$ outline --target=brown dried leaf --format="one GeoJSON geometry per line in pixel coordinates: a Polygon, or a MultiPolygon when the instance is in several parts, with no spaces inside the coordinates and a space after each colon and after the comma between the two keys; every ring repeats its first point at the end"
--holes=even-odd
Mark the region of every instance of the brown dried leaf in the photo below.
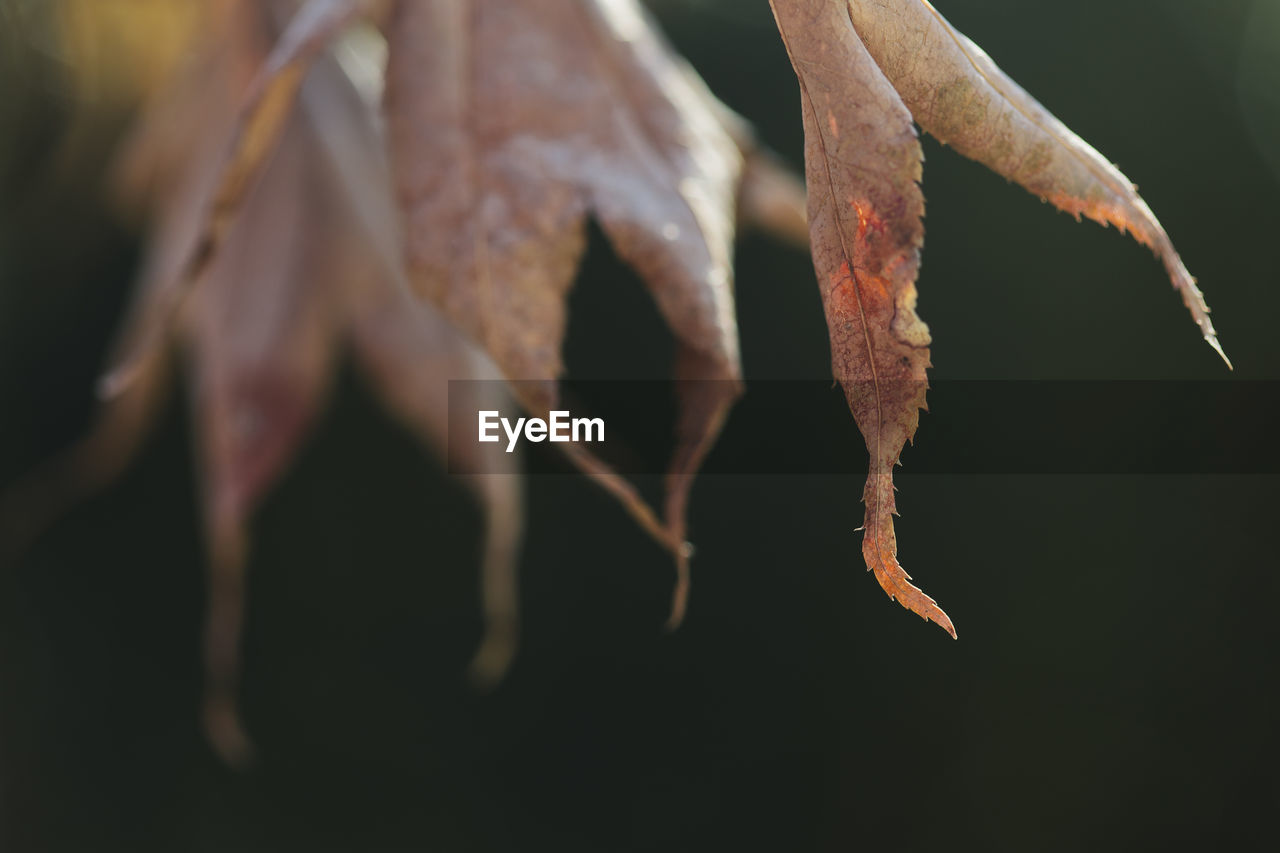
{"type": "MultiPolygon", "coordinates": [[[[255,198],[250,196],[230,232],[222,256],[249,257],[231,242],[239,232],[254,234],[255,245],[274,253],[291,244],[305,261],[306,265],[279,279],[281,287],[291,281],[317,289],[309,296],[313,311],[323,307],[335,321],[334,336],[349,336],[361,363],[390,408],[441,454],[447,442],[447,381],[497,375],[434,311],[414,300],[408,291],[386,164],[371,115],[331,61],[321,59],[302,88],[302,110],[289,119],[279,153],[271,158],[251,196],[279,199],[307,218],[293,241],[283,241],[267,227],[255,232],[255,198]],[[295,171],[292,184],[272,193],[272,173],[300,162],[310,162],[310,172],[295,171]]],[[[462,460],[481,475],[471,481],[485,511],[487,532],[482,567],[486,634],[473,667],[478,679],[490,683],[500,678],[514,654],[517,631],[515,570],[522,515],[519,486],[510,456],[493,451],[483,459],[462,460]]],[[[278,330],[274,339],[295,358],[303,349],[296,339],[301,318],[296,313],[290,330],[278,330]]],[[[267,364],[275,371],[286,360],[284,352],[269,356],[250,373],[260,379],[267,364]]],[[[233,627],[232,616],[220,620],[211,612],[211,629],[233,627]]],[[[291,423],[286,412],[270,421],[278,431],[291,423]]],[[[224,366],[231,360],[228,354],[210,354],[209,363],[224,366]]],[[[260,287],[271,282],[259,273],[244,277],[260,287]]],[[[204,284],[198,293],[213,293],[212,280],[204,284]]],[[[289,395],[276,393],[266,398],[278,403],[289,395]]],[[[211,655],[217,652],[219,635],[212,635],[211,655]]],[[[277,212],[268,221],[278,223],[284,218],[277,212]]],[[[295,393],[303,382],[288,385],[295,393]]],[[[210,312],[193,307],[200,317],[210,312]]],[[[271,459],[278,465],[283,453],[271,459]]]]}
{"type": "MultiPolygon", "coordinates": [[[[292,19],[275,48],[271,49],[275,19],[285,17],[292,4],[286,0],[251,7],[234,1],[206,8],[210,23],[222,24],[220,39],[229,50],[242,49],[242,58],[255,73],[246,91],[236,90],[243,104],[233,117],[235,132],[215,135],[226,148],[213,175],[216,189],[202,204],[194,246],[183,248],[182,264],[154,308],[165,321],[152,324],[101,382],[101,395],[110,398],[132,382],[137,365],[171,333],[169,319],[179,308],[222,244],[268,159],[277,150],[306,72],[335,36],[361,16],[370,14],[381,0],[309,0],[292,19]]],[[[130,158],[137,170],[150,157],[184,160],[181,148],[173,144],[179,136],[215,124],[207,115],[192,122],[192,108],[202,102],[183,95],[166,104],[169,134],[150,134],[151,144],[138,139],[139,150],[130,158]],[[185,129],[177,126],[179,116],[188,121],[185,129]],[[166,158],[160,148],[167,145],[170,156],[166,158]]],[[[237,63],[234,71],[243,71],[243,63],[237,63]]]]}
{"type": "MultiPolygon", "coordinates": [[[[174,331],[189,350],[202,433],[213,562],[208,725],[215,743],[228,756],[247,748],[234,708],[246,517],[294,451],[323,394],[337,342],[346,338],[391,409],[438,448],[448,431],[448,378],[506,376],[524,407],[541,416],[557,404],[568,291],[583,252],[585,219],[594,215],[620,255],[644,277],[677,341],[676,373],[681,393],[677,448],[668,472],[663,521],[619,475],[579,445],[563,445],[572,461],[609,491],[678,561],[671,624],[681,621],[689,591],[685,520],[692,480],[739,391],[740,369],[731,284],[735,194],[740,218],[802,242],[807,226],[831,336],[833,364],[870,453],[863,555],[882,587],[905,606],[956,635],[948,618],[897,563],[892,468],[916,429],[925,398],[929,332],[914,312],[922,229],[921,153],[912,118],[934,135],[1067,211],[1127,230],[1157,253],[1208,342],[1222,354],[1202,296],[1159,224],[1125,177],[1033,100],[923,0],[770,0],[802,90],[809,197],[757,144],[748,130],[661,41],[634,0],[279,0],[208,3],[229,48],[153,111],[125,174],[135,196],[163,212],[112,394],[95,433],[29,488],[28,518],[46,518],[65,496],[102,484],[126,463],[164,394],[171,353],[162,345],[174,331]],[[387,138],[324,48],[361,15],[376,21],[388,36],[387,138]],[[496,367],[454,333],[450,320],[492,356],[496,367]]],[[[516,632],[514,565],[522,514],[511,457],[492,447],[452,460],[468,471],[503,473],[471,478],[489,520],[484,579],[489,632],[473,666],[478,679],[491,681],[510,661],[516,632]]]]}
{"type": "Polygon", "coordinates": [[[1208,317],[1208,306],[1155,217],[1123,175],[1008,78],[977,46],[953,29],[926,0],[770,0],[800,83],[803,103],[813,251],[831,335],[833,364],[870,451],[864,557],[884,588],[908,608],[954,632],[950,622],[934,602],[909,583],[896,558],[892,469],[903,446],[914,434],[925,399],[929,333],[915,313],[915,284],[922,242],[921,152],[912,122],[1078,218],[1081,214],[1131,233],[1157,253],[1208,343],[1227,361],[1208,317]]]}
{"type": "Polygon", "coordinates": [[[861,40],[921,126],[932,135],[1079,219],[1082,215],[1127,232],[1156,253],[1207,342],[1231,365],[1216,336],[1203,295],[1180,259],[1164,229],[1128,179],[1104,157],[1062,123],[1000,69],[982,49],[952,27],[927,0],[846,0],[850,19],[861,40]]]}
{"type": "Polygon", "coordinates": [[[556,406],[568,293],[584,248],[584,220],[593,213],[620,255],[641,273],[678,341],[677,373],[682,393],[678,445],[668,477],[665,525],[660,523],[631,487],[581,447],[565,445],[572,460],[618,498],[647,531],[677,554],[680,581],[673,601],[672,623],[680,621],[687,589],[684,511],[693,476],[738,392],[739,356],[731,286],[734,196],[741,165],[738,152],[707,105],[706,96],[656,35],[634,0],[529,0],[516,4],[486,0],[401,0],[390,18],[386,108],[397,191],[406,218],[412,278],[415,288],[490,352],[528,410],[541,415],[556,406]]]}
{"type": "Polygon", "coordinates": [[[895,512],[892,470],[904,445],[914,434],[925,399],[930,337],[926,325],[915,315],[916,278],[923,239],[923,197],[919,187],[923,157],[909,113],[862,44],[843,9],[831,0],[772,0],[774,13],[800,83],[806,142],[806,168],[813,253],[831,337],[833,371],[841,383],[870,453],[870,470],[863,497],[866,506],[863,556],[884,590],[904,606],[956,635],[950,620],[934,601],[915,587],[899,564],[892,516],[895,512]]]}
{"type": "MultiPolygon", "coordinates": [[[[398,191],[408,226],[408,252],[415,286],[492,355],[527,410],[543,415],[556,405],[566,295],[584,248],[585,216],[593,212],[619,252],[650,282],[660,309],[675,332],[681,408],[675,453],[668,472],[665,521],[661,521],[632,486],[581,446],[565,445],[567,456],[617,498],[647,532],[676,555],[678,575],[670,623],[679,624],[687,595],[689,550],[684,541],[686,508],[693,477],[739,392],[740,371],[731,284],[734,199],[742,160],[708,104],[712,99],[694,75],[660,41],[634,0],[598,0],[569,4],[545,0],[511,9],[497,2],[397,2],[389,15],[378,15],[389,39],[387,116],[398,191]]],[[[316,51],[356,17],[380,9],[380,4],[350,0],[310,0],[299,10],[253,86],[188,275],[200,272],[236,214],[316,51]]],[[[127,383],[128,367],[113,378],[127,383]]]]}
{"type": "MultiPolygon", "coordinates": [[[[214,55],[201,61],[149,115],[123,158],[123,189],[154,209],[155,231],[121,349],[133,355],[130,378],[106,402],[92,435],[9,497],[14,506],[42,508],[24,517],[28,533],[79,495],[104,485],[127,465],[163,399],[172,350],[159,344],[174,335],[185,351],[200,441],[204,511],[210,546],[210,594],[206,628],[205,728],[212,744],[228,763],[241,764],[250,757],[250,743],[238,718],[237,699],[248,516],[293,456],[321,405],[338,351],[347,340],[390,409],[443,458],[447,440],[448,380],[495,378],[498,372],[445,320],[409,291],[383,140],[373,111],[330,57],[319,57],[303,85],[297,106],[288,98],[271,144],[256,152],[234,211],[196,281],[187,281],[193,249],[208,237],[210,202],[226,188],[225,153],[237,130],[244,89],[274,34],[263,7],[243,2],[218,6],[229,13],[214,55]],[[183,121],[192,102],[203,105],[199,134],[191,134],[183,121]]],[[[467,478],[485,512],[486,534],[482,571],[486,633],[472,667],[477,679],[490,684],[501,676],[514,654],[517,632],[515,567],[522,523],[520,484],[511,456],[496,450],[484,458],[454,458],[464,470],[484,474],[467,478]]]]}
{"type": "MultiPolygon", "coordinates": [[[[334,62],[317,63],[301,95],[316,141],[323,149],[327,176],[345,211],[342,232],[333,239],[355,241],[346,266],[333,271],[340,311],[347,317],[346,332],[358,362],[390,412],[421,436],[426,444],[443,457],[448,444],[451,417],[461,416],[449,407],[449,380],[470,380],[482,408],[497,409],[512,402],[499,383],[501,377],[495,366],[432,307],[416,299],[409,288],[399,218],[393,199],[385,141],[375,127],[373,109],[381,93],[368,93],[373,101],[363,104],[334,62]]],[[[475,493],[484,512],[486,530],[480,575],[486,632],[470,666],[474,681],[490,686],[502,678],[515,654],[519,628],[516,569],[523,524],[523,507],[518,458],[495,445],[462,443],[447,459],[475,493]]],[[[473,426],[454,423],[457,436],[473,426]]]]}

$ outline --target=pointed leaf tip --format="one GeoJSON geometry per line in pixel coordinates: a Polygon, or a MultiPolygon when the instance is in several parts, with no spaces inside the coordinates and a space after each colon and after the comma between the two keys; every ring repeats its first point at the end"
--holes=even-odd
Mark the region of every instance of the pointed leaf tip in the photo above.
{"type": "Polygon", "coordinates": [[[925,399],[930,339],[927,327],[916,314],[916,278],[923,239],[923,197],[919,185],[923,156],[908,109],[858,37],[845,10],[829,0],[773,0],[774,13],[799,81],[804,121],[808,205],[814,260],[829,330],[833,369],[868,448],[871,465],[863,495],[865,505],[863,558],[885,592],[906,608],[954,633],[949,619],[936,603],[913,584],[896,559],[892,473],[901,451],[916,430],[925,399]],[[860,133],[841,132],[856,127],[860,133]]]}
{"type": "Polygon", "coordinates": [[[923,129],[963,155],[981,163],[1079,220],[1083,215],[1103,225],[1111,225],[1151,249],[1162,262],[1171,281],[1208,342],[1230,364],[1217,342],[1204,297],[1176,252],[1169,237],[1132,182],[1108,160],[1066,126],[1013,80],[979,47],[957,30],[926,0],[845,0],[849,18],[859,37],[923,129]]]}

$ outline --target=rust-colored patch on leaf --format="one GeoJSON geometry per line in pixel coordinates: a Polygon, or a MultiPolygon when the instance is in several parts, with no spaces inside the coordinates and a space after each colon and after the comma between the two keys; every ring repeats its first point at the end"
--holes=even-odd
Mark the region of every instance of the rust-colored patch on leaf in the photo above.
{"type": "Polygon", "coordinates": [[[913,585],[897,559],[892,471],[906,442],[914,435],[925,400],[928,332],[914,312],[915,282],[923,236],[923,198],[918,185],[923,157],[907,110],[866,51],[840,7],[825,0],[774,0],[773,9],[801,86],[810,222],[815,267],[820,281],[831,342],[833,371],[843,387],[852,413],[866,441],[871,464],[863,496],[865,507],[863,557],[883,589],[904,606],[955,635],[953,624],[935,602],[913,585]],[[842,137],[830,131],[835,126],[857,127],[861,134],[842,137]],[[846,96],[852,85],[858,85],[858,98],[846,96]]]}

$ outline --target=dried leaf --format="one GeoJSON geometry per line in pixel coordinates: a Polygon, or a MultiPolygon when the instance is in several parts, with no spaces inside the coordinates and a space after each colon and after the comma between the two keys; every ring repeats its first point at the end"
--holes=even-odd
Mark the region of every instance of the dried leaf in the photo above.
{"type": "MultiPolygon", "coordinates": [[[[581,259],[587,216],[596,217],[615,249],[644,278],[676,339],[680,408],[661,521],[630,484],[579,445],[561,445],[574,463],[612,493],[650,534],[675,554],[678,574],[670,622],[678,625],[687,604],[689,561],[685,522],[692,480],[741,388],[730,257],[736,217],[804,243],[809,234],[831,337],[833,366],[869,450],[863,559],[892,598],[956,635],[948,617],[914,585],[897,561],[892,471],[924,408],[930,337],[915,308],[922,228],[921,151],[913,122],[1066,211],[1129,231],[1158,254],[1209,344],[1222,354],[1202,296],[1159,224],[1125,177],[1026,94],[923,0],[770,0],[802,89],[808,195],[757,145],[747,125],[715,100],[688,66],[670,52],[634,0],[279,0],[267,3],[208,3],[226,49],[152,109],[124,175],[140,205],[161,211],[143,286],[125,336],[123,365],[105,383],[111,395],[94,434],[27,487],[26,519],[46,519],[67,498],[112,478],[136,448],[166,390],[173,333],[186,345],[202,432],[206,509],[213,553],[207,722],[214,742],[230,756],[247,749],[234,701],[247,515],[291,456],[321,402],[337,344],[347,341],[390,409],[438,449],[448,432],[448,378],[505,376],[529,412],[544,416],[557,402],[568,292],[581,259]],[[325,48],[360,16],[375,21],[387,35],[386,135],[325,48]],[[450,323],[492,357],[488,362],[450,323]]],[[[516,633],[515,566],[522,512],[511,458],[493,446],[458,458],[487,512],[484,595],[489,632],[472,667],[478,680],[492,680],[510,661],[516,633]]]]}
{"type": "Polygon", "coordinates": [[[281,143],[281,156],[273,159],[247,197],[243,211],[226,233],[226,248],[209,263],[208,275],[187,302],[179,335],[187,341],[193,363],[192,387],[203,456],[205,513],[211,547],[211,581],[206,648],[213,730],[216,742],[233,745],[229,757],[239,760],[238,734],[229,717],[238,680],[247,539],[245,525],[254,504],[290,460],[319,407],[332,368],[339,318],[325,289],[333,286],[340,244],[332,241],[335,219],[327,208],[335,202],[318,186],[316,157],[302,121],[290,118],[281,143]]]}
{"type": "Polygon", "coordinates": [[[906,442],[914,435],[925,399],[930,337],[926,325],[915,315],[916,278],[923,239],[923,197],[919,187],[923,157],[909,112],[862,44],[843,9],[829,0],[773,0],[773,10],[801,87],[812,247],[831,339],[833,371],[842,385],[870,455],[870,469],[863,496],[865,511],[863,557],[884,590],[904,606],[955,635],[951,621],[935,602],[913,585],[898,562],[893,519],[895,508],[892,470],[906,442]]]}
{"type": "MultiPolygon", "coordinates": [[[[432,308],[411,294],[404,264],[404,246],[396,208],[390,194],[391,180],[384,139],[376,129],[371,107],[380,101],[380,92],[369,92],[363,105],[334,62],[321,62],[310,72],[315,79],[302,88],[302,99],[316,142],[324,149],[326,173],[344,204],[345,220],[340,239],[353,240],[360,249],[347,254],[355,263],[330,273],[338,283],[339,309],[347,318],[347,333],[357,361],[391,413],[422,437],[425,443],[443,457],[451,427],[450,418],[463,415],[449,408],[449,380],[470,380],[482,408],[498,409],[511,403],[495,365],[432,308]]],[[[486,531],[480,569],[486,632],[470,666],[473,679],[483,686],[493,685],[504,675],[516,651],[519,628],[516,568],[523,524],[523,508],[518,459],[496,445],[462,444],[448,458],[476,495],[485,514],[486,531]]],[[[455,436],[472,426],[454,423],[455,436]]]]}
{"type": "MultiPolygon", "coordinates": [[[[676,556],[678,575],[670,622],[679,624],[687,595],[689,552],[685,539],[685,514],[693,477],[739,391],[740,370],[731,285],[734,200],[742,158],[708,106],[711,97],[657,37],[634,0],[594,0],[574,5],[545,0],[509,10],[504,3],[397,2],[384,23],[389,43],[387,117],[398,191],[407,224],[413,284],[490,353],[529,411],[544,415],[556,405],[566,295],[583,251],[585,216],[593,212],[621,255],[644,275],[676,337],[681,411],[662,522],[633,487],[581,446],[563,446],[570,459],[617,498],[639,524],[676,556]]],[[[299,11],[254,84],[198,251],[193,255],[188,276],[205,264],[241,202],[317,49],[354,18],[374,8],[357,0],[311,0],[299,11]]],[[[108,385],[130,379],[125,368],[108,385]]]]}
{"type": "Polygon", "coordinates": [[[926,0],[770,0],[800,84],[805,124],[807,173],[814,256],[830,329],[834,370],[843,386],[872,458],[864,499],[867,508],[863,556],[887,592],[912,610],[956,633],[934,602],[909,583],[896,558],[892,469],[904,444],[913,437],[925,400],[929,331],[915,313],[915,283],[923,237],[923,198],[918,187],[923,162],[912,119],[939,138],[1078,218],[1081,214],[1129,232],[1157,253],[1208,343],[1225,359],[1202,296],[1155,217],[1123,175],[1008,78],[977,46],[953,29],[926,0]]]}
{"type": "Polygon", "coordinates": [[[688,586],[684,512],[692,477],[736,396],[740,367],[731,285],[734,196],[741,163],[736,149],[681,64],[669,54],[633,0],[530,0],[517,4],[480,0],[409,0],[397,4],[388,25],[389,57],[386,107],[397,190],[407,223],[413,285],[490,352],[528,410],[541,415],[556,406],[568,293],[584,248],[584,220],[593,213],[620,255],[641,273],[678,341],[677,373],[682,394],[678,444],[667,480],[666,523],[662,525],[629,485],[581,447],[564,445],[574,462],[619,498],[644,528],[676,553],[680,575],[670,621],[679,623],[688,586]]]}
{"type": "MultiPolygon", "coordinates": [[[[225,43],[250,48],[256,73],[243,98],[223,160],[215,173],[217,190],[206,200],[199,222],[196,244],[183,253],[183,266],[173,278],[162,301],[155,307],[166,320],[153,325],[146,336],[139,339],[100,383],[100,394],[109,399],[131,382],[138,362],[148,356],[150,349],[160,345],[171,330],[169,322],[220,247],[269,156],[277,150],[305,74],[320,52],[328,47],[334,36],[359,17],[373,12],[376,0],[311,0],[300,9],[269,54],[274,20],[290,8],[289,2],[279,1],[252,8],[233,2],[213,7],[212,18],[222,15],[225,43]]],[[[187,109],[200,101],[184,98],[187,109]]],[[[177,135],[153,138],[174,139],[177,135]]]]}
{"type": "Polygon", "coordinates": [[[850,20],[868,50],[921,126],[932,135],[1072,215],[1082,215],[1127,232],[1156,253],[1207,342],[1231,365],[1216,336],[1203,295],[1180,259],[1164,229],[1128,179],[1104,157],[1050,113],[999,68],[982,49],[952,27],[927,0],[846,0],[850,20]]]}
{"type": "MultiPolygon", "coordinates": [[[[208,235],[210,202],[225,186],[225,151],[236,130],[248,70],[260,65],[273,32],[262,7],[242,3],[219,7],[233,10],[216,56],[197,64],[134,138],[122,183],[155,206],[156,230],[121,349],[134,354],[131,376],[105,404],[96,429],[85,441],[13,494],[7,504],[45,508],[25,518],[29,525],[47,521],[72,498],[105,484],[128,463],[164,396],[171,348],[155,344],[174,333],[185,351],[200,441],[203,504],[210,549],[204,721],[210,741],[226,761],[239,765],[250,757],[250,743],[236,712],[249,514],[293,456],[324,398],[338,350],[347,340],[390,409],[443,458],[446,445],[448,380],[495,378],[497,371],[438,314],[409,292],[383,140],[373,111],[330,57],[320,57],[301,88],[301,101],[284,109],[273,144],[254,155],[257,167],[196,283],[186,281],[193,250],[208,235]],[[198,139],[183,132],[180,120],[193,101],[204,106],[198,139]]],[[[468,478],[485,511],[486,533],[482,570],[486,633],[472,668],[478,679],[490,683],[500,677],[514,654],[517,632],[515,568],[522,521],[520,487],[511,456],[496,450],[485,458],[455,460],[465,469],[484,474],[468,478]]]]}

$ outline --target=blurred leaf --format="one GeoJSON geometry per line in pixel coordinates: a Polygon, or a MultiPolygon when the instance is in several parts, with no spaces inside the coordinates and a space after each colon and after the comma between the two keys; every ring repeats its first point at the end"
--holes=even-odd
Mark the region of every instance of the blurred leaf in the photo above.
{"type": "MultiPolygon", "coordinates": [[[[68,501],[111,482],[134,456],[167,394],[175,350],[164,344],[140,346],[139,341],[165,341],[174,332],[188,367],[202,461],[202,496],[210,553],[210,593],[206,635],[205,725],[212,743],[231,764],[249,758],[249,740],[238,719],[237,700],[248,517],[294,456],[323,404],[341,349],[348,345],[392,412],[405,421],[443,459],[448,442],[448,381],[496,379],[497,371],[442,318],[413,297],[408,287],[384,148],[374,111],[330,56],[320,59],[301,88],[301,100],[286,104],[258,179],[246,184],[234,221],[228,221],[222,250],[212,255],[173,324],[173,305],[223,177],[226,149],[234,134],[247,86],[262,62],[273,35],[262,8],[245,2],[222,7],[228,14],[205,53],[147,113],[121,159],[120,191],[148,213],[153,229],[144,270],[120,349],[138,355],[128,380],[112,390],[89,437],[5,497],[5,526],[28,536],[42,528],[68,501]]],[[[483,505],[488,525],[482,569],[487,632],[474,664],[477,678],[492,683],[511,661],[516,642],[515,569],[521,523],[520,486],[511,456],[485,447],[475,455],[452,456],[483,505]]]]}

